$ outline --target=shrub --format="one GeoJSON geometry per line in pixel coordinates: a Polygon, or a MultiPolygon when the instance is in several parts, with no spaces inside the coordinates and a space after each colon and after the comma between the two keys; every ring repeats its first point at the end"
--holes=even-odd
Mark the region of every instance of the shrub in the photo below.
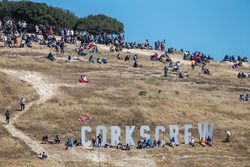
{"type": "Polygon", "coordinates": [[[139,94],[139,96],[146,96],[147,92],[144,90],[145,91],[140,91],[139,94]]]}
{"type": "Polygon", "coordinates": [[[85,18],[79,18],[75,26],[75,30],[86,31],[96,35],[105,33],[112,34],[118,34],[124,32],[124,25],[120,22],[113,18],[101,14],[97,15],[91,15],[85,18]]]}

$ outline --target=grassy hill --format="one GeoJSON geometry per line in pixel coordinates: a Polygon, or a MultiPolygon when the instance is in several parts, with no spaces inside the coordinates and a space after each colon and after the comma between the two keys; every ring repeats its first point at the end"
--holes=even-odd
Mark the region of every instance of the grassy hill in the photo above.
{"type": "MultiPolygon", "coordinates": [[[[87,63],[88,57],[80,57],[81,61],[66,61],[66,57],[56,55],[56,62],[48,62],[45,57],[52,50],[35,45],[33,49],[0,49],[0,69],[10,69],[16,71],[17,76],[13,78],[9,75],[0,73],[2,82],[0,84],[0,89],[8,92],[1,91],[0,97],[2,106],[12,105],[11,112],[15,113],[15,103],[9,101],[18,101],[17,97],[24,94],[28,102],[34,101],[38,95],[29,83],[20,81],[18,75],[25,75],[25,71],[37,72],[38,76],[44,79],[44,84],[53,85],[54,95],[43,103],[35,104],[17,120],[14,125],[34,140],[39,141],[44,134],[48,134],[52,138],[58,133],[64,142],[68,137],[76,139],[80,137],[80,127],[89,124],[78,122],[79,115],[91,115],[94,119],[90,122],[93,127],[97,125],[118,125],[123,127],[127,125],[135,125],[140,126],[146,124],[151,126],[162,125],[178,124],[182,127],[186,123],[194,124],[193,135],[197,138],[197,122],[215,122],[214,147],[204,147],[198,146],[193,148],[184,144],[175,149],[170,147],[145,150],[133,150],[126,152],[114,149],[101,149],[100,154],[102,166],[130,166],[131,164],[139,166],[245,166],[249,164],[250,147],[246,144],[250,136],[250,102],[239,102],[239,93],[250,93],[250,84],[249,79],[236,79],[237,71],[250,72],[249,63],[233,71],[229,64],[212,62],[208,66],[212,74],[208,76],[201,73],[201,68],[197,68],[192,72],[189,62],[182,61],[181,56],[172,55],[176,60],[180,59],[182,63],[181,70],[190,72],[190,77],[186,79],[179,79],[172,71],[167,79],[163,77],[163,63],[150,61],[147,52],[140,52],[139,61],[144,67],[136,69],[132,67],[133,62],[126,62],[116,59],[115,54],[107,52],[103,46],[101,54],[94,57],[106,57],[110,60],[107,65],[87,63]],[[222,143],[224,131],[228,129],[233,133],[233,142],[226,144],[222,143]],[[86,74],[90,82],[86,85],[80,85],[77,80],[81,74],[86,74]]],[[[98,152],[85,149],[74,148],[67,151],[63,150],[64,144],[58,145],[42,145],[54,156],[43,164],[50,163],[67,166],[98,166],[98,152]]],[[[23,164],[28,164],[36,167],[37,161],[26,146],[16,139],[12,139],[3,129],[3,135],[0,145],[12,145],[7,142],[17,140],[19,149],[14,147],[8,149],[15,158],[23,164]],[[25,157],[18,154],[20,148],[24,151],[25,157]],[[24,161],[28,158],[29,162],[24,161]]],[[[65,55],[75,55],[74,46],[67,45],[65,55]]],[[[7,163],[11,158],[0,159],[0,166],[7,163]]],[[[183,141],[183,128],[181,128],[180,141],[183,141]]],[[[6,148],[0,148],[0,153],[5,154],[6,148]]],[[[1,114],[5,113],[6,107],[1,108],[1,114]]]]}

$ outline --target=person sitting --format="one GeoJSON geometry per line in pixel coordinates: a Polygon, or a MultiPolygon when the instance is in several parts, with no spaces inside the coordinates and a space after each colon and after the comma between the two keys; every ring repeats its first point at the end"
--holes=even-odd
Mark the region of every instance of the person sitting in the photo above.
{"type": "Polygon", "coordinates": [[[244,94],[240,94],[240,98],[239,99],[240,101],[244,101],[245,99],[244,94]]]}
{"type": "Polygon", "coordinates": [[[173,63],[174,62],[170,61],[168,66],[169,68],[173,68],[173,63]]]}
{"type": "Polygon", "coordinates": [[[39,153],[38,156],[39,159],[43,160],[43,158],[42,153],[39,153]]]}
{"type": "Polygon", "coordinates": [[[139,149],[142,149],[143,148],[143,144],[141,140],[140,139],[137,143],[137,147],[135,148],[139,149]]]}
{"type": "Polygon", "coordinates": [[[126,145],[122,145],[121,148],[121,150],[124,150],[129,151],[130,149],[130,147],[127,143],[126,145]]]}
{"type": "Polygon", "coordinates": [[[126,148],[126,150],[130,150],[130,147],[127,143],[126,148]]]}
{"type": "Polygon", "coordinates": [[[70,139],[68,139],[65,144],[66,147],[65,148],[67,151],[68,147],[73,147],[73,141],[70,139]]]}
{"type": "Polygon", "coordinates": [[[56,60],[55,59],[51,52],[50,52],[47,58],[48,60],[52,61],[56,60]]]}
{"type": "Polygon", "coordinates": [[[239,78],[242,78],[241,72],[240,74],[239,72],[237,77],[239,78]]]}
{"type": "Polygon", "coordinates": [[[176,65],[179,69],[181,65],[181,63],[182,62],[178,61],[177,60],[176,65]]]}
{"type": "Polygon", "coordinates": [[[230,142],[231,140],[231,132],[229,131],[225,131],[226,137],[224,142],[230,142]]]}
{"type": "Polygon", "coordinates": [[[78,52],[78,55],[83,56],[89,55],[88,54],[88,52],[84,50],[82,50],[78,52]]]}
{"type": "Polygon", "coordinates": [[[180,72],[179,74],[179,78],[188,78],[189,75],[188,72],[180,72]]]}
{"type": "Polygon", "coordinates": [[[244,75],[243,71],[242,73],[238,73],[238,78],[246,78],[247,77],[245,73],[244,75]]]}
{"type": "Polygon", "coordinates": [[[115,50],[113,45],[111,46],[110,47],[110,52],[114,52],[115,50]]]}
{"type": "Polygon", "coordinates": [[[184,76],[183,72],[180,72],[179,74],[179,78],[184,78],[184,76]]]}
{"type": "Polygon", "coordinates": [[[70,55],[68,55],[68,61],[72,61],[70,60],[72,59],[70,55]]]}
{"type": "Polygon", "coordinates": [[[178,68],[177,64],[174,64],[173,66],[173,70],[171,71],[175,72],[178,72],[179,68],[178,68]]]}
{"type": "Polygon", "coordinates": [[[204,72],[204,74],[210,75],[210,71],[207,69],[205,69],[204,72]]]}
{"type": "Polygon", "coordinates": [[[206,140],[206,144],[210,146],[212,146],[212,140],[210,136],[208,136],[206,140]]]}
{"type": "Polygon", "coordinates": [[[228,54],[227,56],[226,54],[223,60],[224,61],[230,61],[229,58],[228,54]]]}
{"type": "Polygon", "coordinates": [[[44,152],[40,153],[39,152],[38,157],[39,159],[43,160],[47,158],[47,154],[44,152]]]}
{"type": "Polygon", "coordinates": [[[184,52],[183,60],[189,60],[189,54],[186,52],[184,52]]]}
{"type": "Polygon", "coordinates": [[[107,64],[108,62],[109,61],[105,58],[103,58],[102,61],[103,64],[107,64]]]}
{"type": "Polygon", "coordinates": [[[233,64],[232,67],[234,69],[238,67],[238,64],[233,64]]]}
{"type": "Polygon", "coordinates": [[[245,97],[245,101],[248,101],[249,95],[250,94],[246,94],[245,97]]]}
{"type": "Polygon", "coordinates": [[[157,143],[155,139],[153,142],[153,147],[157,147],[157,143]]]}
{"type": "Polygon", "coordinates": [[[170,147],[174,147],[175,139],[173,136],[170,140],[169,145],[170,147]]]}
{"type": "Polygon", "coordinates": [[[162,144],[161,140],[158,140],[157,143],[157,147],[161,147],[162,145],[162,144]]]}
{"type": "Polygon", "coordinates": [[[20,45],[19,47],[22,48],[24,48],[25,44],[25,41],[23,40],[21,40],[20,45]]]}
{"type": "Polygon", "coordinates": [[[117,59],[119,60],[123,60],[123,59],[120,54],[119,52],[117,55],[117,59]]]}
{"type": "Polygon", "coordinates": [[[134,68],[138,68],[138,66],[139,66],[137,61],[134,61],[134,65],[133,66],[134,68]]]}
{"type": "Polygon", "coordinates": [[[193,137],[191,137],[189,143],[190,145],[194,147],[195,145],[195,141],[193,137]]]}
{"type": "Polygon", "coordinates": [[[142,143],[142,147],[145,149],[146,148],[146,144],[147,140],[145,138],[142,143]]]}
{"type": "Polygon", "coordinates": [[[129,61],[130,59],[130,55],[126,55],[124,61],[129,61]]]}
{"type": "Polygon", "coordinates": [[[48,143],[48,135],[46,135],[42,137],[42,144],[44,144],[48,143]]]}
{"type": "Polygon", "coordinates": [[[77,139],[73,141],[73,144],[76,146],[81,146],[82,145],[80,140],[78,141],[77,139]]]}
{"type": "Polygon", "coordinates": [[[122,149],[122,145],[123,146],[120,142],[116,147],[118,149],[122,149]]]}
{"type": "Polygon", "coordinates": [[[91,56],[90,56],[88,61],[91,63],[94,63],[94,59],[92,54],[91,56]]]}
{"type": "Polygon", "coordinates": [[[152,146],[152,140],[150,139],[148,139],[146,143],[146,148],[151,148],[152,146]]]}
{"type": "Polygon", "coordinates": [[[29,41],[28,40],[26,44],[28,48],[29,47],[32,48],[32,43],[29,41]]]}
{"type": "Polygon", "coordinates": [[[203,146],[204,148],[205,146],[205,141],[203,137],[202,137],[199,142],[199,144],[203,146]]]}
{"type": "Polygon", "coordinates": [[[56,135],[54,139],[54,143],[57,144],[61,143],[60,142],[60,139],[58,135],[56,135]]]}
{"type": "Polygon", "coordinates": [[[102,64],[102,60],[99,58],[97,58],[97,63],[102,64]]]}
{"type": "Polygon", "coordinates": [[[242,74],[242,78],[246,78],[247,77],[245,73],[242,72],[241,76],[242,74]]]}
{"type": "Polygon", "coordinates": [[[15,38],[14,43],[14,47],[17,48],[18,48],[18,42],[15,38]]]}
{"type": "Polygon", "coordinates": [[[138,60],[138,55],[136,53],[133,57],[133,60],[137,62],[138,60]]]}
{"type": "Polygon", "coordinates": [[[88,81],[86,77],[86,75],[81,75],[80,79],[79,80],[80,83],[88,83],[88,81]]]}
{"type": "Polygon", "coordinates": [[[159,60],[158,55],[156,52],[155,54],[150,56],[150,60],[153,61],[158,61],[159,60]]]}

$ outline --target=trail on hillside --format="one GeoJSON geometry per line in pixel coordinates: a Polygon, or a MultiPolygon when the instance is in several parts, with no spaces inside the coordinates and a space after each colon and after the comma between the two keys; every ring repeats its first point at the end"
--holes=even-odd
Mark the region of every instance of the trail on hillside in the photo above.
{"type": "MultiPolygon", "coordinates": [[[[96,164],[100,162],[103,163],[107,162],[115,166],[131,166],[132,163],[134,167],[135,166],[157,166],[154,160],[154,158],[150,158],[146,150],[140,150],[133,152],[133,156],[128,155],[124,152],[117,152],[117,156],[113,157],[108,151],[104,150],[97,151],[89,150],[85,148],[81,149],[74,148],[67,150],[63,150],[63,146],[59,148],[46,145],[42,146],[38,141],[34,140],[20,130],[15,128],[13,124],[20,116],[26,112],[29,112],[30,107],[35,104],[40,104],[45,102],[57,94],[60,86],[68,86],[72,87],[77,86],[77,84],[73,85],[65,84],[54,83],[50,78],[38,72],[25,71],[7,70],[5,69],[1,71],[9,75],[22,80],[32,85],[36,91],[39,95],[39,99],[33,102],[28,103],[26,110],[22,112],[18,112],[12,120],[9,125],[2,125],[12,136],[17,138],[26,143],[35,153],[39,153],[45,151],[49,155],[49,159],[66,162],[67,161],[89,161],[96,164]]],[[[170,159],[177,161],[181,159],[192,158],[200,158],[200,155],[164,155],[165,158],[170,159]]],[[[202,154],[203,157],[212,158],[221,157],[221,155],[202,154]]],[[[222,157],[229,159],[239,157],[228,156],[222,157]]]]}
{"type": "Polygon", "coordinates": [[[4,128],[14,137],[18,138],[22,141],[26,143],[31,149],[33,151],[38,154],[39,153],[43,151],[47,153],[49,152],[43,148],[40,144],[40,143],[32,139],[27,135],[25,134],[20,130],[15,128],[13,124],[21,115],[28,111],[30,107],[34,104],[40,104],[51,98],[51,97],[55,95],[56,87],[52,86],[54,85],[47,84],[43,76],[40,75],[40,73],[25,71],[6,70],[4,69],[0,71],[3,72],[9,75],[20,79],[32,85],[39,95],[39,99],[38,100],[34,102],[28,103],[25,110],[21,112],[19,112],[12,118],[11,122],[7,125],[3,125],[4,128]]]}
{"type": "Polygon", "coordinates": [[[85,149],[81,150],[71,149],[67,151],[63,150],[57,150],[52,149],[49,151],[43,147],[41,145],[39,142],[34,140],[20,130],[15,128],[13,124],[20,116],[26,112],[28,112],[30,107],[35,104],[40,104],[45,102],[57,94],[58,88],[61,86],[76,86],[78,85],[59,84],[55,83],[51,83],[48,77],[45,76],[38,72],[24,71],[9,70],[5,69],[1,69],[0,71],[5,73],[9,75],[20,79],[32,85],[32,86],[36,91],[39,95],[39,99],[33,102],[29,102],[25,110],[21,112],[18,112],[12,120],[9,125],[2,125],[12,136],[17,138],[26,143],[31,149],[33,151],[37,154],[44,151],[49,155],[49,159],[53,159],[59,161],[76,161],[83,160],[81,161],[87,160],[95,163],[102,162],[100,163],[107,162],[111,163],[114,162],[116,166],[121,166],[122,164],[121,160],[128,164],[132,161],[138,164],[135,166],[144,166],[145,163],[151,166],[157,166],[152,160],[147,159],[147,153],[143,152],[140,152],[140,156],[136,158],[131,158],[133,157],[126,156],[119,161],[115,160],[106,153],[101,151],[100,152],[94,151],[86,151],[85,149]]]}

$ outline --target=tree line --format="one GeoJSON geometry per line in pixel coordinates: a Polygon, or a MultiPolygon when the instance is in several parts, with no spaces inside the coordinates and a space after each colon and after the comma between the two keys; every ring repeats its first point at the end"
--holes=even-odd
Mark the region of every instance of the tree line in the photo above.
{"type": "Polygon", "coordinates": [[[101,14],[97,15],[91,15],[87,17],[81,18],[77,17],[73,12],[59,8],[55,7],[51,7],[44,3],[38,3],[27,1],[21,1],[19,2],[0,2],[0,18],[2,21],[6,21],[10,19],[16,22],[21,21],[26,21],[28,25],[28,31],[34,31],[34,26],[40,24],[53,26],[55,30],[59,30],[61,28],[65,28],[84,31],[87,31],[93,34],[112,33],[118,34],[124,32],[124,24],[115,19],[101,14]]]}

